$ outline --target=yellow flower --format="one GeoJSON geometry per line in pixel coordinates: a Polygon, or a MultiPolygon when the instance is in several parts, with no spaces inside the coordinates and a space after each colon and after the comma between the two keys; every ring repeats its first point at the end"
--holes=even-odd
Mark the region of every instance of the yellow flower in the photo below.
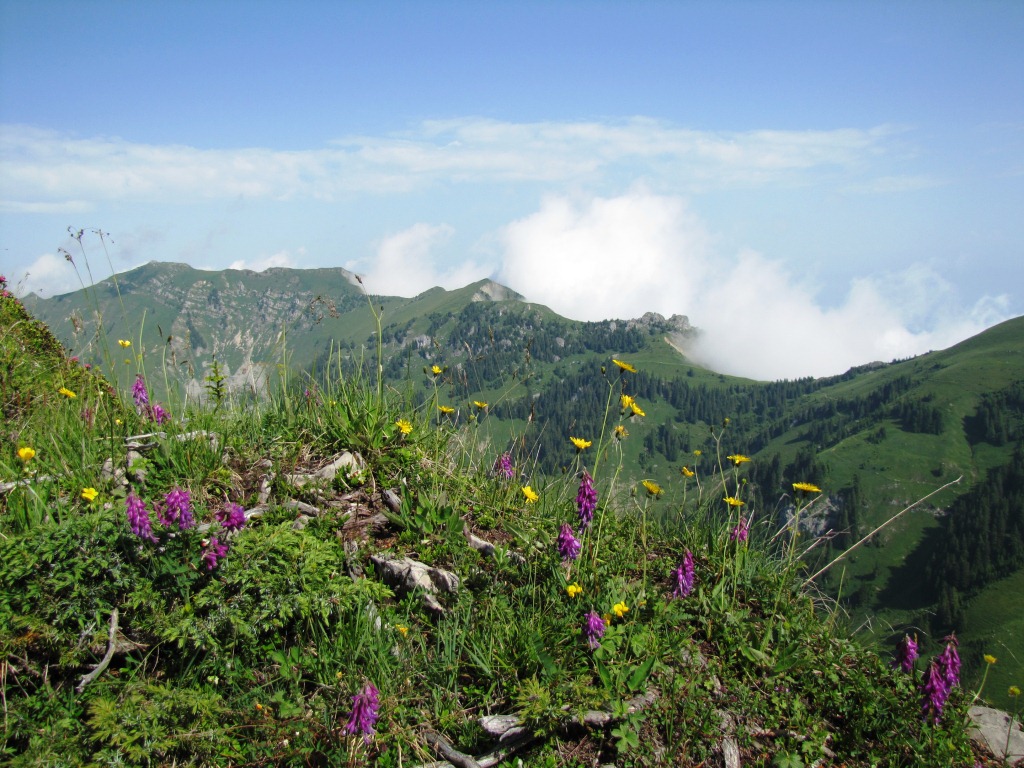
{"type": "Polygon", "coordinates": [[[65,396],[66,398],[71,399],[78,397],[75,392],[65,387],[59,387],[58,393],[65,396]]]}
{"type": "Polygon", "coordinates": [[[119,338],[118,343],[121,347],[126,349],[132,346],[132,342],[130,340],[120,339],[119,338]]]}
{"type": "Polygon", "coordinates": [[[406,637],[408,633],[408,627],[403,625],[395,625],[395,629],[404,637],[406,637]]]}
{"type": "Polygon", "coordinates": [[[481,410],[485,409],[489,406],[487,402],[478,401],[474,400],[472,404],[481,410]]]}
{"type": "Polygon", "coordinates": [[[723,499],[729,506],[736,507],[743,506],[745,502],[735,497],[728,496],[723,499]]]}
{"type": "Polygon", "coordinates": [[[621,406],[624,410],[628,408],[635,402],[633,397],[627,394],[622,394],[620,397],[621,406]]]}
{"type": "Polygon", "coordinates": [[[539,495],[528,485],[521,489],[528,503],[534,503],[539,499],[539,495]]]}
{"type": "Polygon", "coordinates": [[[407,435],[413,431],[413,427],[411,423],[407,420],[403,419],[398,419],[395,423],[402,435],[407,435]]]}
{"type": "Polygon", "coordinates": [[[98,491],[92,487],[85,487],[81,493],[81,497],[89,502],[93,502],[98,495],[98,491]]]}
{"type": "Polygon", "coordinates": [[[992,665],[996,663],[997,659],[993,656],[989,654],[985,654],[983,658],[987,664],[992,665]]]}
{"type": "Polygon", "coordinates": [[[455,412],[455,408],[450,406],[445,405],[441,405],[437,407],[441,413],[446,415],[451,414],[455,412]]]}
{"type": "Polygon", "coordinates": [[[634,402],[630,404],[630,408],[633,414],[642,417],[646,416],[645,412],[634,402]]]}
{"type": "Polygon", "coordinates": [[[696,457],[698,457],[702,455],[702,451],[698,449],[696,450],[694,450],[693,455],[696,457]]]}
{"type": "Polygon", "coordinates": [[[583,588],[577,583],[573,583],[566,587],[566,592],[570,598],[575,598],[583,592],[583,588]]]}
{"type": "Polygon", "coordinates": [[[614,436],[618,439],[628,437],[629,433],[625,427],[625,426],[620,424],[615,427],[614,432],[614,436]]]}
{"type": "Polygon", "coordinates": [[[584,450],[592,445],[592,442],[581,438],[575,437],[570,436],[570,440],[579,452],[580,451],[584,450]]]}
{"type": "Polygon", "coordinates": [[[1008,690],[1008,696],[1015,698],[1020,696],[1021,690],[1017,685],[1011,685],[1008,690]]]}
{"type": "Polygon", "coordinates": [[[643,480],[642,484],[651,496],[657,496],[663,494],[663,489],[656,482],[649,480],[643,480]]]}
{"type": "Polygon", "coordinates": [[[695,472],[684,465],[680,470],[681,474],[687,478],[691,478],[695,476],[695,472]]]}
{"type": "Polygon", "coordinates": [[[17,453],[18,457],[24,462],[27,462],[36,456],[36,451],[30,447],[26,446],[19,448],[17,453]]]}
{"type": "Polygon", "coordinates": [[[814,484],[803,482],[796,482],[792,484],[793,490],[809,493],[821,493],[821,489],[814,484]]]}
{"type": "Polygon", "coordinates": [[[750,462],[751,460],[750,458],[744,455],[740,454],[734,454],[726,457],[730,460],[737,466],[743,463],[750,462]]]}
{"type": "Polygon", "coordinates": [[[612,362],[621,369],[632,373],[636,373],[637,369],[632,365],[626,362],[615,359],[613,359],[612,362]]]}
{"type": "Polygon", "coordinates": [[[438,376],[442,374],[445,369],[440,366],[436,365],[431,365],[431,372],[434,376],[438,376]]]}
{"type": "Polygon", "coordinates": [[[612,609],[617,617],[622,618],[629,609],[624,601],[615,604],[612,609]]]}
{"type": "Polygon", "coordinates": [[[607,613],[603,614],[602,619],[606,626],[610,626],[611,624],[611,615],[610,613],[607,613]]]}
{"type": "Polygon", "coordinates": [[[115,419],[115,424],[119,426],[123,424],[123,422],[120,418],[116,418],[118,419],[115,419]]]}

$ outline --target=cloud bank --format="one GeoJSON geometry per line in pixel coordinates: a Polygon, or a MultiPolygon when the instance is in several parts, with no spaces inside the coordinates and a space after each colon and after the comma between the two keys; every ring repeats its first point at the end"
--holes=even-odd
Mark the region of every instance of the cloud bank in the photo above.
{"type": "Polygon", "coordinates": [[[899,272],[854,280],[837,306],[824,306],[816,287],[794,276],[782,262],[748,251],[727,258],[714,252],[712,238],[682,199],[636,190],[623,196],[580,201],[564,197],[549,197],[537,213],[507,225],[502,233],[503,255],[498,278],[512,288],[570,318],[585,320],[636,317],[646,311],[686,315],[703,332],[689,353],[698,362],[716,371],[765,380],[839,374],[855,365],[906,357],[949,346],[1007,318],[1007,297],[985,297],[970,308],[959,307],[955,289],[931,268],[917,263],[899,272]]]}

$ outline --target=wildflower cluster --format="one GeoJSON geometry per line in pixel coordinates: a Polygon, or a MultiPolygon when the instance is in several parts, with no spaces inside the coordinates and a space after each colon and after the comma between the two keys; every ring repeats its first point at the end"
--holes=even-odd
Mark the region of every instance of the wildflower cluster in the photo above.
{"type": "Polygon", "coordinates": [[[158,425],[162,425],[169,420],[170,415],[159,403],[151,403],[143,374],[137,374],[136,379],[132,387],[132,396],[138,413],[158,425]]]}
{"type": "MultiPolygon", "coordinates": [[[[958,685],[960,680],[961,662],[957,648],[958,642],[955,636],[946,637],[946,646],[940,654],[931,660],[925,673],[921,686],[922,704],[922,716],[926,719],[938,724],[946,703],[954,687],[958,685]]],[[[899,647],[897,662],[905,672],[910,672],[913,668],[913,662],[917,654],[917,644],[907,636],[899,647]]]]}
{"type": "Polygon", "coordinates": [[[593,518],[597,503],[597,493],[593,483],[593,479],[585,468],[581,474],[581,479],[576,499],[581,531],[585,530],[590,524],[593,518]]]}
{"type": "MultiPolygon", "coordinates": [[[[196,522],[190,493],[177,486],[164,495],[163,499],[153,504],[157,517],[157,522],[165,528],[177,527],[181,532],[196,527],[196,522]]],[[[126,515],[131,531],[141,540],[156,543],[158,539],[153,530],[153,518],[145,501],[133,491],[129,491],[125,504],[126,515]]],[[[213,514],[224,532],[237,531],[244,527],[246,521],[244,508],[239,504],[228,502],[213,514]]],[[[230,546],[215,535],[202,541],[201,559],[207,571],[213,571],[228,552],[230,546]]],[[[90,502],[98,495],[94,488],[85,488],[81,494],[90,502]]]]}

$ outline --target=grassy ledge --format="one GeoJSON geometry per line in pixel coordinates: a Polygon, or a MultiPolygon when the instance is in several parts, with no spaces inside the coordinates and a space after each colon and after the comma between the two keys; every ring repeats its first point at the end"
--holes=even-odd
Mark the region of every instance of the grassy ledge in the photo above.
{"type": "MultiPolygon", "coordinates": [[[[11,296],[0,296],[0,391],[4,440],[0,465],[0,635],[4,727],[0,753],[10,765],[361,765],[704,766],[741,758],[744,765],[973,766],[964,717],[973,694],[954,686],[936,694],[935,670],[948,671],[952,644],[928,649],[945,662],[908,661],[907,672],[854,641],[835,605],[803,584],[802,555],[812,543],[774,525],[745,498],[746,457],[729,452],[727,426],[712,434],[716,472],[688,477],[682,503],[666,502],[657,483],[620,484],[626,427],[643,405],[631,396],[632,365],[610,361],[602,375],[609,394],[599,434],[565,436],[565,475],[535,474],[528,453],[494,449],[485,406],[457,429],[433,400],[417,407],[372,376],[328,377],[323,387],[282,386],[255,404],[160,405],[149,401],[143,367],[118,390],[74,362],[11,296]]],[[[797,517],[816,501],[816,488],[795,489],[797,517]]]]}

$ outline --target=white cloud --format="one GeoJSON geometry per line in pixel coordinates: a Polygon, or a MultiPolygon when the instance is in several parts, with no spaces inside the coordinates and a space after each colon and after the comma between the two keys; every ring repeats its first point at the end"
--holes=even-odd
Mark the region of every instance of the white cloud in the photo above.
{"type": "Polygon", "coordinates": [[[443,180],[448,183],[523,182],[560,183],[594,181],[624,168],[634,177],[665,178],[676,188],[758,185],[806,178],[806,173],[844,168],[856,177],[859,169],[886,150],[893,128],[819,130],[722,132],[697,131],[639,117],[613,122],[559,122],[507,123],[475,118],[425,122],[399,135],[345,137],[325,147],[301,150],[261,148],[205,149],[190,146],[141,144],[114,137],[81,138],[22,125],[0,125],[0,206],[9,211],[80,210],[101,200],[190,203],[216,199],[258,198],[271,200],[306,199],[331,200],[351,194],[405,192],[443,180]]]}
{"type": "MultiPolygon", "coordinates": [[[[237,260],[231,263],[227,268],[238,270],[250,270],[256,272],[262,272],[272,268],[294,268],[302,265],[297,263],[289,250],[283,250],[266,256],[262,256],[254,260],[237,260]]],[[[301,247],[296,251],[300,259],[305,256],[305,249],[301,247]]]]}
{"type": "Polygon", "coordinates": [[[452,268],[440,269],[435,253],[436,249],[443,246],[454,234],[454,229],[446,224],[436,225],[417,223],[411,227],[386,237],[377,244],[376,254],[366,271],[360,270],[361,262],[353,262],[346,265],[349,270],[359,271],[367,292],[385,295],[414,296],[431,287],[458,288],[485,277],[490,270],[472,262],[464,262],[452,268]]]}
{"type": "Polygon", "coordinates": [[[686,315],[703,332],[689,354],[711,369],[761,380],[840,374],[854,365],[906,357],[950,346],[1008,317],[1006,297],[985,297],[972,308],[959,310],[955,288],[930,267],[918,263],[896,273],[853,280],[840,306],[823,307],[815,286],[795,278],[783,263],[748,251],[726,261],[714,255],[710,235],[681,199],[638,190],[619,197],[573,201],[566,198],[548,198],[537,213],[508,225],[501,234],[505,257],[498,278],[526,296],[574,319],[631,318],[649,310],[686,315]]]}
{"type": "Polygon", "coordinates": [[[500,236],[505,255],[497,278],[531,300],[548,305],[574,319],[591,320],[638,316],[646,311],[677,312],[691,305],[709,257],[709,237],[681,198],[658,196],[639,188],[621,197],[575,201],[562,197],[548,197],[538,212],[506,226],[500,236]]]}
{"type": "Polygon", "coordinates": [[[39,256],[33,262],[23,269],[18,269],[7,275],[9,285],[13,286],[12,290],[19,295],[33,293],[46,298],[71,292],[82,287],[74,266],[61,255],[47,253],[39,256]]]}

